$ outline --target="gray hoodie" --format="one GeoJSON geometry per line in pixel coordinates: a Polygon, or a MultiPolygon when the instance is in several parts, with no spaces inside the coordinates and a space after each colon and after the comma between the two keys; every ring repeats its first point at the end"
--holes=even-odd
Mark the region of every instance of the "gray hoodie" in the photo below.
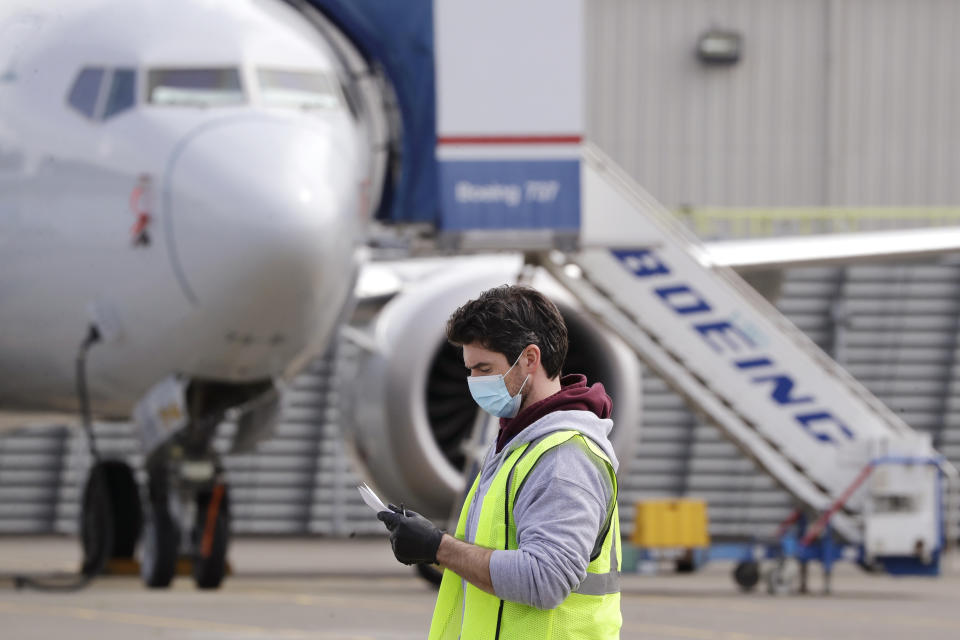
{"type": "MultiPolygon", "coordinates": [[[[569,442],[549,450],[531,470],[514,506],[513,516],[517,526],[518,550],[494,550],[490,560],[490,572],[495,593],[501,599],[547,609],[558,607],[586,576],[591,554],[614,497],[611,482],[606,470],[576,444],[569,442]]],[[[608,456],[616,471],[618,462],[608,437],[613,424],[611,419],[602,419],[592,412],[583,410],[559,410],[548,414],[525,428],[498,453],[493,445],[487,453],[480,471],[480,482],[467,516],[465,536],[468,542],[474,542],[482,499],[503,462],[514,448],[556,431],[576,430],[596,443],[608,456]]]]}

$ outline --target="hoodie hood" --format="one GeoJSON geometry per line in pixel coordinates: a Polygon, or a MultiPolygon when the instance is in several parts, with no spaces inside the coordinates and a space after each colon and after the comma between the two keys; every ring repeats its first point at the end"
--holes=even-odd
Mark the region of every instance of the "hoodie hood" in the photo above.
{"type": "Polygon", "coordinates": [[[500,431],[496,445],[496,456],[504,451],[537,439],[554,431],[573,429],[579,431],[596,443],[612,461],[615,471],[618,467],[618,462],[608,437],[613,425],[611,418],[612,400],[600,382],[587,387],[585,375],[575,374],[561,377],[561,391],[525,408],[514,419],[500,419],[500,431]]]}

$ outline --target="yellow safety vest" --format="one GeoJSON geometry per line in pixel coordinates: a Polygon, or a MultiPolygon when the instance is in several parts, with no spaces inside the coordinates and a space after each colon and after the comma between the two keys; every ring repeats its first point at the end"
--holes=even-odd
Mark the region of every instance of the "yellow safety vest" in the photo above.
{"type": "MultiPolygon", "coordinates": [[[[517,549],[516,524],[513,518],[513,509],[517,495],[525,480],[542,455],[552,448],[572,440],[603,461],[613,482],[614,506],[599,555],[591,560],[584,581],[555,609],[543,610],[524,604],[501,600],[465,581],[448,568],[444,570],[428,640],[452,640],[607,639],[618,638],[622,622],[620,603],[619,515],[616,504],[617,488],[616,477],[610,460],[596,444],[576,431],[558,431],[516,448],[508,454],[483,498],[474,544],[491,549],[517,549]]],[[[458,539],[464,540],[467,515],[478,488],[479,474],[466,498],[455,534],[458,539]]]]}

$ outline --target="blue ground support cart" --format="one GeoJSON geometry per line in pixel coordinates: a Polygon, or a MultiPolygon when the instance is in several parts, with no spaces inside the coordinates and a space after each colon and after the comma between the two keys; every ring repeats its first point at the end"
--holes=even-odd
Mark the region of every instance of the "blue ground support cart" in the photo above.
{"type": "Polygon", "coordinates": [[[823,570],[825,594],[830,592],[833,565],[842,560],[856,563],[867,571],[894,575],[935,576],[940,574],[940,559],[948,541],[945,524],[945,498],[942,481],[947,475],[942,457],[918,458],[880,457],[872,460],[834,503],[811,522],[807,512],[798,508],[779,526],[773,542],[757,541],[715,544],[708,549],[706,560],[732,560],[737,562],[733,574],[734,581],[745,591],[752,591],[763,579],[769,592],[773,594],[808,592],[808,571],[811,562],[819,562],[823,570]],[[856,544],[838,542],[830,525],[830,518],[847,503],[877,469],[886,465],[925,465],[937,468],[937,527],[939,534],[936,546],[928,548],[918,541],[911,555],[881,555],[869,546],[869,521],[877,505],[866,499],[864,542],[856,544]]]}

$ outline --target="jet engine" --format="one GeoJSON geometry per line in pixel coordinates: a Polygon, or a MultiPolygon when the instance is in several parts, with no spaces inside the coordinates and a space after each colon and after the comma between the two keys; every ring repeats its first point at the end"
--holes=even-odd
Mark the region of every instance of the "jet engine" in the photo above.
{"type": "Polygon", "coordinates": [[[363,300],[350,330],[359,355],[348,359],[356,369],[343,376],[346,438],[358,460],[385,498],[406,504],[433,518],[447,517],[464,490],[465,447],[475,425],[490,418],[475,405],[466,383],[467,374],[460,351],[446,342],[444,332],[447,319],[455,309],[487,288],[517,282],[522,272],[529,283],[549,296],[558,306],[568,326],[569,350],[563,373],[584,373],[590,384],[601,381],[612,398],[614,427],[611,437],[623,471],[630,459],[640,422],[641,376],[637,358],[621,339],[586,315],[568,292],[542,270],[525,271],[520,257],[502,255],[426,261],[418,266],[413,263],[377,264],[370,268],[395,279],[397,292],[377,312],[362,319],[363,300]]]}

